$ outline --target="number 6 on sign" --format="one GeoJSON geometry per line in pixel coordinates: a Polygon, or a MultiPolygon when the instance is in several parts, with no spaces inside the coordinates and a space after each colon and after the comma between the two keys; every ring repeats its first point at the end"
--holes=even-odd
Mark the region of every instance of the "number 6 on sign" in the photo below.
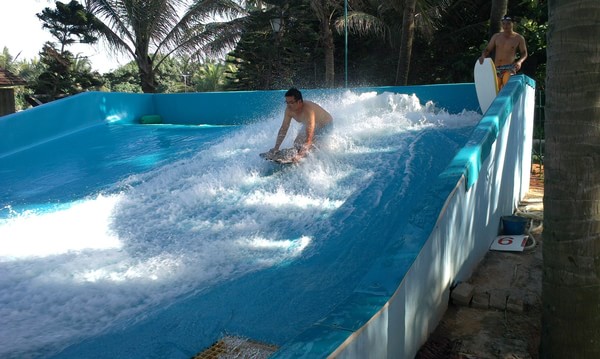
{"type": "Polygon", "coordinates": [[[503,235],[505,236],[498,236],[492,243],[489,250],[504,251],[516,251],[520,252],[523,251],[527,241],[527,235],[519,235],[509,236],[503,235]]]}

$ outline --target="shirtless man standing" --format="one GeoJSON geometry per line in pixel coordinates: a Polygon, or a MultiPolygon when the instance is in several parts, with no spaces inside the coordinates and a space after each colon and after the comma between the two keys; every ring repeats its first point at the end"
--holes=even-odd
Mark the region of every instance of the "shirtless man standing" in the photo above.
{"type": "Polygon", "coordinates": [[[503,87],[512,75],[516,74],[521,68],[522,64],[528,56],[525,40],[523,36],[513,31],[513,20],[510,16],[506,15],[502,18],[502,27],[503,31],[493,35],[487,46],[482,53],[478,63],[482,64],[485,58],[495,49],[494,65],[495,63],[499,84],[499,88],[503,87]],[[516,52],[518,48],[521,57],[516,61],[516,52]]]}
{"type": "Polygon", "coordinates": [[[325,135],[333,126],[333,120],[331,115],[319,105],[310,101],[303,101],[301,92],[295,88],[291,88],[285,94],[286,108],[283,121],[278,133],[275,146],[270,152],[275,152],[279,149],[288,131],[292,118],[298,122],[303,124],[303,131],[300,131],[294,142],[294,146],[298,149],[298,154],[294,157],[294,162],[298,161],[307,154],[317,139],[321,136],[325,135]]]}

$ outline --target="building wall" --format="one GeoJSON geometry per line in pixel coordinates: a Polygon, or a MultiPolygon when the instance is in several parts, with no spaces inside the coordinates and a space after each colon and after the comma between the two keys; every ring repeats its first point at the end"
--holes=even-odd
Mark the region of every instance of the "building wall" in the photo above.
{"type": "Polygon", "coordinates": [[[0,88],[0,117],[9,114],[14,113],[16,108],[15,105],[14,88],[0,88]]]}

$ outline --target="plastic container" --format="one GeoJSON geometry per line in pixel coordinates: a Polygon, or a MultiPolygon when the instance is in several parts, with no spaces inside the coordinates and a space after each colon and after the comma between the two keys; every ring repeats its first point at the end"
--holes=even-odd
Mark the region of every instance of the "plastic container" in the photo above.
{"type": "Polygon", "coordinates": [[[510,216],[502,216],[502,225],[503,233],[501,234],[508,235],[521,235],[525,234],[525,231],[528,223],[528,219],[521,217],[512,215],[510,216]]]}

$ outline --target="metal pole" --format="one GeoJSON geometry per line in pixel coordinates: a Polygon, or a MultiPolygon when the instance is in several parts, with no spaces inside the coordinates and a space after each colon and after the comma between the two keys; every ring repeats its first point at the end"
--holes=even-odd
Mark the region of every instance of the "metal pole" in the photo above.
{"type": "Polygon", "coordinates": [[[190,75],[186,73],[182,73],[182,76],[184,80],[184,92],[187,92],[187,77],[190,76],[190,75]]]}
{"type": "Polygon", "coordinates": [[[344,60],[345,68],[345,86],[347,89],[348,85],[348,18],[347,20],[348,12],[348,1],[346,0],[344,2],[344,20],[345,42],[345,56],[344,60]]]}

